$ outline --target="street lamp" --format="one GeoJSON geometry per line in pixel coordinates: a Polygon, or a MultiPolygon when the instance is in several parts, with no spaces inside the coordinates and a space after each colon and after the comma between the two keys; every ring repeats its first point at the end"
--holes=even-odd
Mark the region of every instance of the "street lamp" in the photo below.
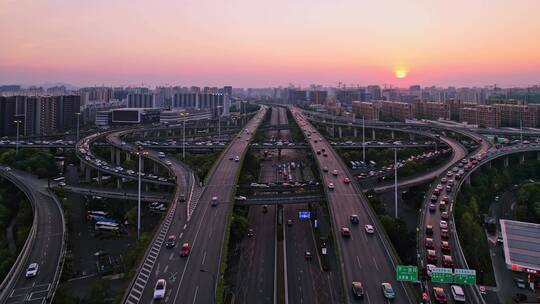
{"type": "Polygon", "coordinates": [[[363,160],[365,166],[365,164],[365,132],[365,116],[362,116],[362,138],[363,154],[363,160]]]}
{"type": "Polygon", "coordinates": [[[211,276],[212,282],[212,288],[213,292],[212,303],[215,303],[215,296],[216,298],[215,291],[215,277],[216,277],[212,271],[204,269],[200,269],[201,274],[202,273],[206,273],[211,276]]]}
{"type": "Polygon", "coordinates": [[[221,115],[220,114],[220,109],[224,107],[221,106],[217,106],[218,122],[218,143],[221,143],[221,136],[220,119],[221,115]]]}
{"type": "Polygon", "coordinates": [[[397,220],[398,216],[398,198],[397,175],[397,149],[398,148],[394,149],[394,174],[395,172],[394,181],[394,192],[395,213],[395,217],[397,220]]]}
{"type": "Polygon", "coordinates": [[[184,161],[185,159],[185,126],[187,118],[187,115],[188,117],[189,113],[184,112],[180,114],[183,118],[183,142],[182,147],[183,145],[182,155],[184,161]]]}
{"type": "Polygon", "coordinates": [[[146,156],[148,153],[147,151],[143,151],[141,146],[138,146],[138,151],[134,153],[139,156],[138,157],[138,164],[139,168],[138,181],[138,192],[137,223],[137,239],[141,238],[140,237],[141,217],[141,187],[142,167],[142,155],[146,156]]]}
{"type": "Polygon", "coordinates": [[[19,120],[16,120],[13,122],[17,125],[16,130],[16,153],[18,156],[19,139],[19,129],[20,123],[23,121],[19,120]]]}
{"type": "Polygon", "coordinates": [[[79,141],[79,137],[80,121],[80,117],[81,113],[80,112],[76,112],[75,114],[77,117],[77,141],[79,141]]]}

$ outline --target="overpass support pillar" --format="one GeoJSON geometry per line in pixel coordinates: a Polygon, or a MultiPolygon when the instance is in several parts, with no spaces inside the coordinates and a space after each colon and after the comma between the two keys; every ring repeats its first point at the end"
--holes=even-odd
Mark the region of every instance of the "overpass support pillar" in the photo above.
{"type": "Polygon", "coordinates": [[[126,159],[127,161],[131,161],[131,153],[127,152],[126,155],[126,159]]]}
{"type": "Polygon", "coordinates": [[[92,174],[91,170],[92,170],[90,166],[85,166],[85,181],[89,183],[91,182],[91,172],[92,174]]]}
{"type": "Polygon", "coordinates": [[[278,160],[281,160],[281,153],[282,149],[279,148],[278,151],[278,160]]]}
{"type": "Polygon", "coordinates": [[[522,153],[521,152],[519,160],[520,164],[524,164],[525,162],[525,155],[526,154],[522,153]]]}
{"type": "Polygon", "coordinates": [[[414,141],[415,139],[415,135],[413,133],[409,133],[409,135],[410,141],[414,141]]]}
{"type": "Polygon", "coordinates": [[[393,141],[395,138],[395,133],[393,129],[391,132],[391,137],[393,141]]]}
{"type": "Polygon", "coordinates": [[[468,175],[465,181],[465,182],[467,185],[471,185],[471,175],[468,175]]]}
{"type": "Polygon", "coordinates": [[[115,148],[112,146],[111,145],[110,152],[110,162],[113,163],[114,163],[115,159],[115,148]]]}
{"type": "Polygon", "coordinates": [[[142,136],[143,139],[147,137],[148,133],[147,131],[143,131],[142,136]]]}
{"type": "Polygon", "coordinates": [[[537,160],[540,160],[540,152],[538,152],[537,155],[537,160]]]}
{"type": "Polygon", "coordinates": [[[99,170],[97,170],[97,181],[98,185],[102,185],[102,172],[99,170]]]}
{"type": "Polygon", "coordinates": [[[120,189],[121,189],[123,184],[122,179],[123,178],[119,177],[117,179],[117,188],[120,189]]]}
{"type": "Polygon", "coordinates": [[[354,128],[353,130],[354,132],[354,136],[356,139],[357,135],[357,128],[354,128]]]}
{"type": "Polygon", "coordinates": [[[372,140],[374,141],[376,138],[375,129],[372,129],[372,140]]]}
{"type": "Polygon", "coordinates": [[[117,166],[120,166],[121,162],[121,151],[118,149],[116,149],[116,158],[115,156],[117,166]]]}
{"type": "Polygon", "coordinates": [[[503,162],[504,160],[504,166],[505,168],[509,166],[509,160],[508,156],[505,156],[503,162]]]}
{"type": "Polygon", "coordinates": [[[339,138],[342,138],[342,128],[340,125],[338,128],[338,134],[339,138]]]}
{"type": "Polygon", "coordinates": [[[487,164],[487,166],[490,170],[492,167],[491,161],[490,160],[487,164]]]}
{"type": "Polygon", "coordinates": [[[80,166],[79,170],[80,174],[79,176],[82,176],[84,174],[85,166],[84,162],[82,161],[80,161],[80,166]]]}
{"type": "Polygon", "coordinates": [[[157,163],[154,162],[153,165],[153,171],[155,175],[158,175],[159,171],[159,167],[157,163]]]}

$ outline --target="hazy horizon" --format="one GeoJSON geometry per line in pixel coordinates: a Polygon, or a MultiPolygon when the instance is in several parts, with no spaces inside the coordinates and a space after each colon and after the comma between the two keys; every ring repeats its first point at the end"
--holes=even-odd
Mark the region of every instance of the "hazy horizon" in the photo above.
{"type": "Polygon", "coordinates": [[[207,0],[178,2],[170,0],[154,1],[63,1],[55,0],[39,1],[20,0],[0,2],[0,23],[3,46],[0,50],[0,83],[40,84],[54,82],[65,82],[76,86],[111,85],[158,85],[177,84],[244,87],[264,87],[318,84],[335,87],[340,82],[349,85],[387,84],[403,88],[416,83],[425,86],[481,87],[491,85],[506,87],[539,85],[540,79],[540,18],[535,17],[540,8],[540,1],[530,0],[517,1],[491,0],[487,9],[484,2],[459,0],[453,2],[388,0],[375,3],[350,0],[330,1],[285,1],[261,2],[244,0],[212,1],[207,0]]]}

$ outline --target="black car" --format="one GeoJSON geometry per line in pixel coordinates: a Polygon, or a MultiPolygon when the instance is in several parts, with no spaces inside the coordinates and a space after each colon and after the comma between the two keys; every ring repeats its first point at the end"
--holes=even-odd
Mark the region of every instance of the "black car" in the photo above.
{"type": "Polygon", "coordinates": [[[247,236],[249,237],[253,237],[254,236],[254,232],[253,229],[249,228],[251,229],[248,229],[247,236]]]}
{"type": "Polygon", "coordinates": [[[174,248],[176,244],[176,237],[174,235],[170,235],[167,240],[165,244],[166,248],[174,248]]]}
{"type": "Polygon", "coordinates": [[[359,218],[358,215],[354,214],[350,216],[350,219],[351,223],[356,224],[360,223],[359,222],[359,218]]]}
{"type": "Polygon", "coordinates": [[[361,282],[352,282],[352,289],[353,295],[357,298],[363,298],[364,294],[364,290],[363,286],[361,282]]]}

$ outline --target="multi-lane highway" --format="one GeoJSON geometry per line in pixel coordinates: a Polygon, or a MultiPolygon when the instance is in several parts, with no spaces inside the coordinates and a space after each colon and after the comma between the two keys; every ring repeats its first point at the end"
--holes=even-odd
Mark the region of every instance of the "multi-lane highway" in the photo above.
{"type": "Polygon", "coordinates": [[[164,303],[212,303],[214,298],[220,261],[223,257],[221,252],[228,220],[232,207],[231,196],[236,182],[235,176],[239,169],[241,163],[228,159],[232,156],[243,157],[253,133],[258,126],[265,114],[266,108],[264,106],[247,124],[243,130],[231,142],[215,165],[207,181],[198,206],[194,211],[190,221],[183,224],[176,214],[171,217],[169,233],[163,234],[164,239],[169,235],[175,235],[177,240],[175,248],[168,249],[162,246],[148,252],[148,256],[156,257],[151,267],[144,266],[140,268],[137,276],[144,272],[146,281],[140,293],[132,292],[138,285],[137,279],[132,285],[124,300],[125,303],[151,303],[153,295],[153,288],[158,279],[165,279],[167,283],[167,291],[164,299],[164,303]],[[180,248],[183,243],[189,243],[190,253],[185,257],[180,257],[180,248]],[[212,197],[217,197],[218,206],[211,206],[212,197]]]}
{"type": "Polygon", "coordinates": [[[314,151],[324,149],[328,153],[325,158],[322,153],[317,156],[320,168],[328,168],[328,172],[322,172],[324,185],[334,184],[334,190],[327,190],[328,203],[334,226],[334,237],[339,246],[343,275],[344,284],[347,289],[346,296],[348,302],[354,301],[350,286],[353,281],[363,282],[366,303],[383,303],[387,301],[383,296],[381,286],[384,281],[391,284],[396,295],[394,303],[409,303],[411,298],[405,286],[396,280],[395,276],[396,258],[391,250],[391,245],[378,230],[381,229],[374,215],[369,209],[368,203],[354,183],[344,183],[345,178],[352,180],[352,176],[348,173],[348,169],[334,152],[330,145],[303,116],[297,108],[291,108],[293,115],[307,137],[314,151]],[[373,225],[375,229],[375,234],[368,234],[364,229],[364,225],[373,225]],[[340,231],[341,228],[350,228],[351,237],[343,237],[340,231]],[[359,219],[359,224],[352,224],[350,218],[354,213],[359,219]],[[332,174],[335,169],[337,174],[332,174]]]}
{"type": "Polygon", "coordinates": [[[34,217],[33,226],[30,232],[28,244],[22,250],[20,263],[16,265],[8,277],[9,281],[0,294],[0,303],[45,303],[54,294],[61,271],[59,266],[63,259],[63,253],[65,249],[64,235],[65,231],[65,224],[61,205],[52,193],[47,190],[47,179],[39,179],[30,174],[11,168],[0,167],[0,175],[12,182],[25,193],[32,205],[34,217]],[[26,269],[32,263],[37,263],[39,267],[36,278],[25,278],[26,269]]]}

